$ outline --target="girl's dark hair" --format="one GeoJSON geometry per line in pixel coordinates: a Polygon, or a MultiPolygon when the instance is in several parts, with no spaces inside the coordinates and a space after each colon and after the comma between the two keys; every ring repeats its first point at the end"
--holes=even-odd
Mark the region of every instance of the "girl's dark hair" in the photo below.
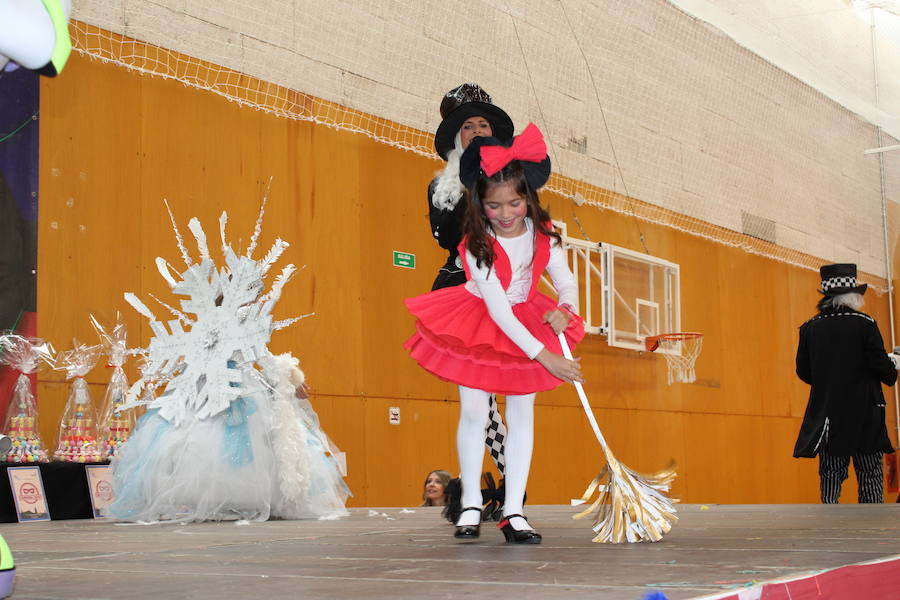
{"type": "Polygon", "coordinates": [[[548,211],[541,206],[537,193],[528,185],[519,161],[511,161],[508,165],[493,175],[488,177],[482,173],[471,188],[466,191],[468,201],[463,222],[463,233],[467,238],[467,249],[475,257],[478,268],[484,265],[491,267],[495,258],[489,234],[490,223],[485,213],[483,200],[493,186],[507,182],[513,183],[518,194],[526,199],[527,212],[526,216],[532,220],[535,230],[551,237],[561,244],[561,236],[556,232],[546,227],[551,218],[548,211]]]}

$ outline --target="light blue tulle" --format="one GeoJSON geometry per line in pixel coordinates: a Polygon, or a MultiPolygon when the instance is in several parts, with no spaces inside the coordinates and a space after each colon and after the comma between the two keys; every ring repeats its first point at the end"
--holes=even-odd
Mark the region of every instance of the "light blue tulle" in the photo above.
{"type": "MultiPolygon", "coordinates": [[[[134,516],[143,506],[142,484],[144,480],[144,471],[149,463],[142,461],[133,461],[120,477],[121,485],[116,491],[116,498],[109,508],[111,516],[122,519],[128,519],[134,516]]],[[[140,428],[144,431],[150,432],[150,445],[156,445],[162,437],[173,425],[158,416],[158,408],[149,411],[137,420],[136,428],[140,428]]]]}
{"type": "MultiPolygon", "coordinates": [[[[246,369],[240,383],[232,383],[242,394],[224,411],[202,418],[191,411],[175,426],[161,416],[158,409],[150,410],[138,423],[112,463],[113,489],[116,498],[109,512],[119,519],[144,522],[222,520],[265,520],[273,516],[284,518],[332,518],[348,514],[344,505],[349,492],[334,458],[338,451],[320,428],[312,405],[282,391],[275,395],[274,388],[293,390],[285,374],[272,385],[262,379],[254,369],[246,369]],[[274,411],[277,399],[280,415],[292,427],[275,427],[274,411]],[[294,470],[281,468],[279,456],[289,456],[294,470]],[[290,441],[303,437],[306,441],[296,453],[290,441]],[[277,445],[283,454],[275,454],[277,445]]],[[[237,368],[235,361],[229,361],[229,368],[237,368]]]]}
{"type": "Polygon", "coordinates": [[[225,434],[223,438],[223,454],[233,467],[237,468],[247,465],[252,462],[254,457],[251,440],[247,424],[248,417],[256,412],[255,402],[251,399],[240,397],[232,402],[225,414],[225,434]]]}

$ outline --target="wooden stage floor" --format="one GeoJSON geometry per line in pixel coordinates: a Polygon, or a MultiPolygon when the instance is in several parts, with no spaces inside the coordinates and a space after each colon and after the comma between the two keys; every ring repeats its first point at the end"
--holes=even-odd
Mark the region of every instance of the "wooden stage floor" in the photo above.
{"type": "MultiPolygon", "coordinates": [[[[754,584],[883,559],[881,575],[900,582],[900,505],[679,505],[680,523],[658,544],[594,545],[588,522],[571,520],[574,509],[563,506],[527,507],[531,522],[545,537],[540,546],[505,545],[501,533],[488,523],[479,542],[461,543],[453,539],[451,525],[440,518],[439,508],[353,508],[349,518],[333,521],[274,521],[248,524],[216,523],[153,525],[118,524],[95,519],[0,525],[0,531],[13,551],[17,567],[16,600],[186,598],[202,600],[228,598],[349,598],[370,600],[415,598],[568,599],[640,600],[657,590],[670,600],[705,597],[759,598],[754,584]]],[[[855,600],[882,599],[884,589],[875,597],[855,583],[855,600]]],[[[893,586],[885,598],[900,598],[900,586],[893,586]]]]}

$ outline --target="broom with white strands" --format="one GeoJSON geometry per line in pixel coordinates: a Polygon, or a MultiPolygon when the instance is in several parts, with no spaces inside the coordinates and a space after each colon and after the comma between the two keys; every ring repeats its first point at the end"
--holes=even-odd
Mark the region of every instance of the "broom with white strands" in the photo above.
{"type": "MultiPolygon", "coordinates": [[[[614,457],[603,436],[594,417],[582,385],[578,381],[574,383],[586,415],[601,446],[607,463],[587,488],[581,499],[572,501],[573,506],[589,502],[596,492],[598,496],[587,509],[572,517],[578,519],[596,511],[593,528],[597,534],[591,541],[601,543],[659,541],[677,521],[673,504],[678,501],[665,496],[675,476],[674,463],[662,471],[652,475],[646,475],[634,472],[622,464],[614,457]]],[[[560,333],[558,337],[565,358],[572,360],[572,355],[564,334],[560,333]]]]}

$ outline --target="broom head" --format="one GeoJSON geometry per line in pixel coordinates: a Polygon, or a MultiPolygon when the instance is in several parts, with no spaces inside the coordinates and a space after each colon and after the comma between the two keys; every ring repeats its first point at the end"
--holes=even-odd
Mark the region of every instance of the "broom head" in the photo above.
{"type": "Polygon", "coordinates": [[[591,502],[590,507],[572,517],[578,519],[594,513],[593,529],[597,534],[592,541],[599,543],[610,543],[658,541],[669,531],[677,520],[674,504],[677,500],[668,498],[665,494],[669,489],[676,473],[674,461],[664,470],[651,475],[636,473],[620,463],[608,452],[608,462],[587,488],[580,501],[573,501],[573,505],[591,502]]]}

